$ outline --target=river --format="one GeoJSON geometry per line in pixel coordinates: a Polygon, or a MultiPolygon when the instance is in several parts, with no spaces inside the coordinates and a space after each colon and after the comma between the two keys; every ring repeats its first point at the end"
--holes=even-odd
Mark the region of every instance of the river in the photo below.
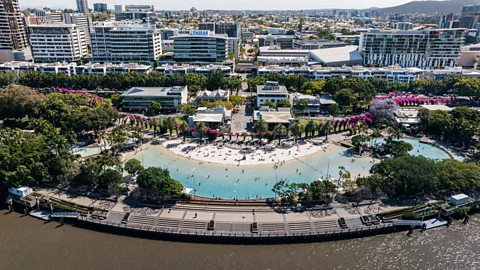
{"type": "Polygon", "coordinates": [[[473,216],[467,226],[455,221],[450,228],[440,228],[421,233],[417,231],[410,237],[400,233],[350,240],[303,244],[254,246],[177,243],[128,237],[97,232],[65,225],[60,227],[58,223],[48,223],[29,217],[23,217],[19,214],[0,211],[0,269],[179,269],[357,269],[480,269],[480,216],[473,216]]]}

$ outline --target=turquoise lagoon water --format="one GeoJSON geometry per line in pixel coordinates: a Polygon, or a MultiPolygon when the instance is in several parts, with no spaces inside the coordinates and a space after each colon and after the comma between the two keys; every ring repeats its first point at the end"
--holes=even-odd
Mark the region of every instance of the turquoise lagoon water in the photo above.
{"type": "MultiPolygon", "coordinates": [[[[319,178],[327,178],[327,172],[332,177],[338,177],[338,167],[343,166],[351,173],[352,177],[360,175],[367,175],[372,165],[371,160],[366,158],[357,158],[352,163],[352,158],[343,147],[333,145],[329,151],[319,153],[288,162],[275,171],[273,165],[241,166],[205,163],[201,164],[195,160],[188,160],[172,153],[163,147],[149,145],[147,149],[133,156],[144,163],[144,167],[159,167],[168,168],[172,177],[178,180],[186,187],[196,189],[195,195],[207,197],[218,197],[226,199],[266,198],[275,196],[272,190],[276,180],[287,179],[290,183],[297,182],[311,183],[319,178]]],[[[423,155],[428,158],[437,159],[444,159],[449,158],[448,154],[436,147],[419,143],[417,140],[405,140],[413,145],[412,155],[423,155]]]]}

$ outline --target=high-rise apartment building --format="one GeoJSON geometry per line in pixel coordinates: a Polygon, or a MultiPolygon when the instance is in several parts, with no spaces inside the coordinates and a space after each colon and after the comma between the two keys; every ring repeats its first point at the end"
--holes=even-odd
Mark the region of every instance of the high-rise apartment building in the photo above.
{"type": "Polygon", "coordinates": [[[476,28],[476,26],[480,21],[480,4],[475,4],[477,5],[467,5],[463,7],[461,17],[459,21],[459,27],[464,28],[471,29],[476,28]]]}
{"type": "Polygon", "coordinates": [[[17,0],[2,0],[0,3],[0,63],[15,60],[19,61],[32,60],[31,53],[26,34],[25,24],[24,26],[23,16],[20,10],[19,3],[17,0]]]}
{"type": "Polygon", "coordinates": [[[29,26],[29,38],[32,49],[33,57],[35,62],[49,62],[72,61],[77,61],[88,56],[87,44],[84,29],[73,24],[47,24],[43,25],[33,25],[29,26]]]}
{"type": "Polygon", "coordinates": [[[241,23],[237,22],[230,23],[216,22],[217,23],[209,22],[202,22],[198,24],[198,29],[201,30],[207,30],[215,33],[216,34],[225,34],[229,37],[237,38],[241,38],[241,31],[242,33],[241,23]]]}
{"type": "Polygon", "coordinates": [[[149,61],[158,60],[162,53],[161,40],[161,34],[159,30],[155,29],[155,25],[135,25],[127,24],[103,23],[105,24],[95,26],[94,31],[91,36],[92,61],[101,62],[126,62],[149,61]]]}
{"type": "Polygon", "coordinates": [[[172,37],[174,41],[174,59],[181,61],[210,61],[225,60],[228,56],[228,37],[225,35],[218,35],[206,30],[194,30],[189,34],[182,34],[172,37]]]}
{"type": "Polygon", "coordinates": [[[442,29],[459,28],[459,20],[457,20],[456,21],[455,16],[453,13],[449,13],[441,16],[440,19],[438,26],[438,28],[442,29]]]}
{"type": "Polygon", "coordinates": [[[107,12],[108,8],[107,10],[107,4],[105,3],[95,3],[93,4],[94,8],[94,11],[103,13],[107,12]]]}
{"type": "Polygon", "coordinates": [[[117,13],[124,12],[125,10],[125,6],[123,5],[115,5],[114,8],[115,13],[117,13]]]}
{"type": "Polygon", "coordinates": [[[76,0],[77,10],[80,13],[89,13],[88,0],[76,0]]]}
{"type": "Polygon", "coordinates": [[[363,58],[363,64],[370,66],[385,66],[398,65],[402,67],[416,67],[426,69],[430,69],[456,66],[460,57],[461,47],[464,41],[466,29],[460,28],[455,29],[432,29],[421,31],[398,31],[388,32],[372,31],[361,34],[359,51],[363,58]]]}
{"type": "Polygon", "coordinates": [[[78,28],[82,28],[84,30],[86,39],[87,45],[90,45],[90,34],[93,30],[93,24],[91,14],[71,13],[65,13],[64,16],[64,20],[63,20],[65,24],[75,24],[78,28]]]}
{"type": "Polygon", "coordinates": [[[125,5],[125,11],[149,11],[153,12],[154,10],[154,5],[125,5]]]}
{"type": "Polygon", "coordinates": [[[116,5],[115,8],[116,13],[115,14],[115,21],[134,20],[141,20],[145,23],[149,24],[154,22],[155,18],[154,7],[153,5],[126,5],[124,6],[120,5],[116,5]]]}
{"type": "Polygon", "coordinates": [[[296,36],[292,35],[257,35],[256,38],[257,38],[259,43],[259,47],[270,46],[277,46],[281,48],[282,49],[292,49],[293,47],[294,40],[296,39],[296,36]]]}

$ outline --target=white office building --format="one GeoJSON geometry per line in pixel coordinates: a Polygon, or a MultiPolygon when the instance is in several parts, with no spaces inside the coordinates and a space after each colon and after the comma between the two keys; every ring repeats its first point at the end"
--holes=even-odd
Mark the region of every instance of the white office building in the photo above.
{"type": "Polygon", "coordinates": [[[271,35],[286,35],[288,31],[286,29],[282,28],[280,28],[268,27],[267,29],[267,33],[271,35]]]}
{"type": "Polygon", "coordinates": [[[101,25],[95,26],[95,30],[91,37],[92,53],[92,60],[99,62],[127,62],[150,61],[158,60],[162,53],[161,34],[159,30],[155,29],[155,25],[141,25],[106,23],[101,25]]]}
{"type": "Polygon", "coordinates": [[[228,56],[228,44],[229,44],[227,35],[218,35],[206,30],[194,30],[187,34],[182,34],[172,37],[174,41],[174,59],[178,61],[210,61],[225,60],[228,56]]]}
{"type": "Polygon", "coordinates": [[[197,65],[187,65],[189,64],[181,65],[171,65],[165,64],[155,68],[155,71],[164,73],[165,75],[170,76],[177,74],[179,75],[194,74],[208,76],[213,72],[221,72],[227,77],[231,75],[233,71],[233,67],[221,65],[205,65],[201,66],[197,65]]]}
{"type": "Polygon", "coordinates": [[[175,112],[179,105],[187,103],[188,90],[188,86],[175,86],[173,87],[133,87],[121,95],[123,99],[123,109],[130,111],[142,111],[146,112],[153,101],[156,101],[160,103],[163,111],[175,112]]]}
{"type": "Polygon", "coordinates": [[[359,51],[363,58],[363,64],[373,66],[385,66],[398,65],[402,67],[416,67],[426,69],[432,69],[457,66],[460,57],[461,47],[464,40],[466,29],[460,28],[455,29],[431,29],[420,31],[394,31],[388,32],[372,31],[361,34],[359,51]]]}
{"type": "Polygon", "coordinates": [[[283,100],[289,100],[288,92],[285,86],[281,86],[278,82],[269,81],[264,85],[258,85],[257,88],[257,106],[258,108],[264,106],[265,102],[267,101],[271,101],[276,104],[280,101],[283,100]]]}
{"type": "Polygon", "coordinates": [[[72,24],[47,24],[45,25],[33,25],[29,26],[29,35],[34,61],[39,62],[77,61],[83,58],[86,58],[88,54],[86,38],[84,29],[72,24]]]}
{"type": "Polygon", "coordinates": [[[147,23],[153,23],[155,19],[154,6],[152,5],[115,5],[115,21],[134,20],[141,20],[147,23]]]}
{"type": "Polygon", "coordinates": [[[409,83],[416,80],[425,78],[425,70],[417,68],[401,68],[396,66],[377,68],[371,68],[360,66],[349,67],[345,66],[341,67],[304,66],[300,67],[265,66],[267,67],[259,67],[257,71],[257,76],[264,76],[270,73],[275,73],[281,75],[299,75],[312,80],[325,80],[329,78],[339,77],[342,78],[360,78],[366,80],[372,79],[373,78],[386,80],[390,82],[396,82],[409,83]]]}

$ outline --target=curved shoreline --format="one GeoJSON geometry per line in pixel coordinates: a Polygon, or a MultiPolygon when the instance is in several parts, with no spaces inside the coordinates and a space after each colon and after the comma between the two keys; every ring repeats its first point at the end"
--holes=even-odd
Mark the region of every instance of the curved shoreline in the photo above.
{"type": "Polygon", "coordinates": [[[270,166],[284,164],[303,158],[313,156],[321,153],[325,153],[332,150],[333,144],[329,143],[318,146],[307,142],[303,145],[295,146],[288,148],[276,148],[270,151],[263,149],[257,149],[253,147],[251,152],[245,154],[246,159],[243,160],[244,154],[240,153],[241,149],[234,149],[227,146],[220,148],[214,145],[199,145],[195,143],[188,142],[184,143],[177,139],[172,141],[166,141],[156,145],[149,143],[149,147],[159,147],[175,155],[190,161],[198,161],[200,165],[205,163],[232,166],[270,166]],[[184,152],[183,149],[191,147],[190,152],[184,152]],[[168,147],[168,145],[174,145],[177,147],[168,147]]]}
{"type": "Polygon", "coordinates": [[[353,239],[397,232],[405,231],[408,227],[397,227],[391,224],[374,225],[370,227],[346,229],[341,229],[328,231],[281,233],[277,232],[265,233],[237,232],[227,231],[223,232],[213,231],[183,231],[167,228],[155,228],[141,225],[137,226],[107,222],[84,217],[72,221],[72,225],[82,228],[103,232],[127,236],[158,240],[162,240],[178,242],[208,243],[223,244],[230,244],[234,245],[239,244],[255,245],[266,244],[280,244],[303,243],[353,239]]]}

